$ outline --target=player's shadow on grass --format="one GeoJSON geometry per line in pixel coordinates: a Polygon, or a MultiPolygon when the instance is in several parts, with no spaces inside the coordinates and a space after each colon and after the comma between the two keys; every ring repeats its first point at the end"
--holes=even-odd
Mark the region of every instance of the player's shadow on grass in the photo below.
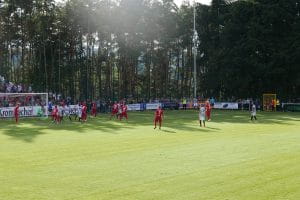
{"type": "Polygon", "coordinates": [[[20,127],[23,125],[21,124],[17,126],[14,125],[14,126],[11,125],[6,128],[2,131],[5,135],[9,136],[15,139],[21,140],[27,142],[33,142],[34,138],[35,138],[38,136],[45,134],[45,132],[41,131],[44,129],[42,128],[38,128],[20,127]]]}
{"type": "Polygon", "coordinates": [[[167,133],[177,133],[177,132],[163,129],[160,131],[167,133]]]}
{"type": "MultiPolygon", "coordinates": [[[[0,122],[0,126],[2,130],[0,132],[14,139],[20,140],[29,143],[34,141],[37,137],[47,134],[52,134],[58,131],[69,131],[78,134],[83,134],[87,133],[92,134],[122,134],[124,131],[133,130],[142,126],[149,128],[149,130],[153,130],[153,113],[147,112],[137,113],[131,115],[128,122],[124,120],[120,121],[115,119],[109,120],[109,115],[103,115],[97,118],[90,118],[87,123],[83,123],[76,121],[70,121],[66,119],[60,124],[53,124],[50,119],[46,120],[34,119],[21,119],[21,123],[17,125],[12,121],[4,121],[0,122]]],[[[163,132],[175,134],[184,131],[210,132],[211,130],[207,129],[203,129],[199,128],[196,121],[192,118],[186,118],[182,120],[176,116],[168,116],[168,119],[164,121],[163,126],[163,132]],[[190,120],[194,120],[195,124],[191,124],[190,120]],[[169,128],[173,130],[167,130],[164,128],[169,128]]]]}
{"type": "Polygon", "coordinates": [[[205,128],[212,130],[222,130],[218,128],[214,128],[212,127],[206,126],[205,128]]]}
{"type": "MultiPolygon", "coordinates": [[[[47,134],[52,134],[56,131],[68,131],[79,134],[83,134],[87,133],[92,134],[121,134],[126,131],[137,129],[142,127],[146,129],[153,130],[153,112],[142,112],[138,113],[129,113],[129,121],[120,121],[115,119],[109,120],[109,115],[102,115],[97,118],[90,118],[87,123],[83,123],[65,120],[62,124],[51,124],[50,119],[46,120],[34,119],[21,119],[21,123],[19,125],[15,125],[13,121],[0,121],[1,133],[15,139],[27,142],[33,142],[38,137],[47,134]]],[[[207,122],[205,129],[200,127],[197,119],[198,115],[197,111],[168,111],[163,122],[163,132],[168,133],[179,133],[183,131],[189,132],[189,131],[201,133],[220,132],[220,128],[212,127],[211,122],[207,122]]],[[[233,111],[214,111],[212,117],[212,123],[216,124],[229,123],[233,124],[238,123],[247,124],[251,124],[249,112],[233,111]]],[[[272,113],[258,112],[258,120],[257,124],[279,124],[286,125],[293,124],[293,122],[299,122],[300,117],[299,113],[272,113]]]]}
{"type": "Polygon", "coordinates": [[[46,134],[50,134],[56,131],[70,131],[74,133],[79,133],[81,134],[88,133],[92,130],[98,130],[105,133],[115,133],[119,130],[128,127],[126,126],[123,127],[117,124],[110,123],[106,123],[101,121],[92,121],[85,123],[77,122],[73,121],[71,122],[67,120],[62,122],[61,124],[54,124],[49,121],[51,120],[29,119],[25,119],[17,125],[12,121],[0,121],[0,128],[1,126],[0,132],[14,139],[20,140],[29,143],[34,141],[38,137],[46,134]]]}
{"type": "MultiPolygon", "coordinates": [[[[178,111],[169,111],[169,113],[166,113],[166,117],[164,118],[162,127],[164,131],[165,130],[164,128],[169,128],[174,130],[174,133],[178,133],[184,131],[205,132],[209,132],[214,131],[212,130],[206,129],[202,129],[199,127],[199,123],[197,119],[198,116],[197,113],[193,113],[195,114],[193,115],[184,116],[179,113],[176,115],[178,111]]],[[[134,125],[141,126],[153,126],[153,113],[151,112],[140,112],[135,115],[133,119],[130,119],[133,121],[137,121],[142,118],[143,120],[136,124],[132,124],[134,129],[134,125]]],[[[218,129],[213,130],[215,131],[218,129]]]]}

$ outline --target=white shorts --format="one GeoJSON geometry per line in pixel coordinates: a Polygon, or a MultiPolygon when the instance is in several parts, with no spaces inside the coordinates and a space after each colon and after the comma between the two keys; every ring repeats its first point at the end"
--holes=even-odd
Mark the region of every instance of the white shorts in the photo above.
{"type": "Polygon", "coordinates": [[[201,121],[205,121],[205,114],[199,114],[199,120],[201,121]]]}

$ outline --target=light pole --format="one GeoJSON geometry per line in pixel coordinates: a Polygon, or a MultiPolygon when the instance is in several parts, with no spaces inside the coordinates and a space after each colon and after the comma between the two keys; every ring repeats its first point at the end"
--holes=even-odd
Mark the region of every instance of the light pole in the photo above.
{"type": "Polygon", "coordinates": [[[151,103],[151,77],[153,66],[152,60],[151,62],[149,72],[149,100],[151,103]]]}
{"type": "Polygon", "coordinates": [[[197,54],[197,50],[199,42],[199,39],[198,34],[196,30],[196,4],[194,0],[194,27],[193,31],[194,29],[193,40],[193,46],[194,62],[194,75],[193,73],[194,77],[194,99],[197,99],[197,73],[196,64],[197,54]]]}

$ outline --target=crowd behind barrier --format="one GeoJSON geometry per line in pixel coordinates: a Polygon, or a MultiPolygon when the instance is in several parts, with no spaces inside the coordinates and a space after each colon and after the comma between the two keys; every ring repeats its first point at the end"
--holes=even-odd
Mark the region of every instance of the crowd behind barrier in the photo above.
{"type": "MultiPolygon", "coordinates": [[[[213,108],[217,109],[244,110],[249,110],[250,106],[253,101],[247,100],[248,101],[228,102],[218,102],[213,98],[208,99],[196,99],[198,100],[190,99],[175,100],[163,99],[157,99],[149,101],[137,101],[129,99],[124,99],[120,102],[125,102],[128,107],[128,111],[132,111],[155,110],[159,106],[166,110],[177,110],[184,109],[182,110],[191,109],[198,109],[201,103],[209,102],[213,108]]],[[[64,98],[60,95],[49,93],[48,105],[46,105],[46,101],[38,95],[29,95],[18,97],[0,97],[0,107],[14,107],[18,102],[22,106],[47,106],[50,112],[55,105],[65,106],[63,105],[77,105],[82,103],[86,103],[89,112],[94,102],[97,108],[97,112],[104,113],[110,112],[113,105],[115,101],[108,100],[104,100],[96,99],[98,100],[74,101],[70,97],[64,98]]],[[[258,109],[260,108],[259,101],[255,102],[258,109]]]]}
{"type": "MultiPolygon", "coordinates": [[[[195,99],[190,98],[176,99],[153,99],[149,100],[142,99],[138,101],[134,99],[124,99],[121,101],[126,102],[129,111],[139,111],[155,109],[160,106],[164,109],[170,110],[189,109],[197,109],[201,103],[208,101],[214,109],[246,110],[250,110],[252,103],[256,105],[257,110],[263,110],[262,102],[259,100],[248,98],[250,99],[237,99],[239,100],[230,99],[226,101],[216,99],[212,97],[207,99],[203,98],[195,99]]],[[[115,101],[99,99],[93,100],[88,100],[90,99],[84,101],[74,100],[71,97],[63,98],[62,95],[54,93],[49,93],[48,98],[49,103],[46,106],[46,99],[38,95],[27,95],[15,97],[13,96],[6,96],[4,95],[0,96],[0,108],[10,107],[14,107],[18,102],[22,107],[29,106],[36,106],[47,107],[50,111],[52,107],[56,105],[77,105],[81,103],[85,102],[88,108],[88,111],[91,111],[92,103],[96,103],[97,111],[101,113],[105,113],[110,112],[113,105],[115,101]]],[[[22,84],[15,84],[7,80],[2,76],[0,74],[0,93],[33,93],[31,86],[27,87],[22,84]]],[[[278,111],[282,110],[283,111],[299,110],[300,105],[294,103],[300,103],[300,98],[287,101],[290,103],[277,103],[276,107],[278,111]]]]}
{"type": "Polygon", "coordinates": [[[0,93],[32,93],[32,87],[30,85],[28,86],[24,84],[17,84],[5,79],[4,77],[0,75],[0,93]]]}
{"type": "MultiPolygon", "coordinates": [[[[218,101],[214,98],[207,99],[180,99],[182,100],[174,99],[173,100],[167,99],[157,99],[148,101],[140,100],[142,101],[137,101],[130,99],[124,99],[120,101],[125,102],[129,108],[128,110],[133,111],[133,110],[138,111],[154,109],[159,105],[168,110],[191,109],[198,108],[201,103],[209,102],[213,108],[218,109],[246,110],[249,110],[252,104],[255,104],[258,110],[262,109],[261,101],[257,100],[247,99],[248,100],[226,101],[218,101]]],[[[72,100],[71,97],[64,98],[63,99],[61,95],[53,93],[49,93],[49,102],[47,106],[62,105],[76,105],[85,102],[90,110],[92,103],[95,103],[98,111],[103,113],[110,112],[111,108],[115,101],[98,99],[96,100],[88,100],[90,99],[84,101],[72,100]]],[[[46,99],[42,98],[41,95],[37,95],[31,94],[33,95],[16,96],[18,97],[10,96],[0,96],[0,107],[14,107],[18,102],[22,106],[46,106],[46,99]]],[[[282,109],[287,106],[292,104],[286,103],[282,103],[277,105],[277,110],[282,109]]],[[[300,101],[293,101],[293,105],[294,103],[300,101]]]]}
{"type": "Polygon", "coordinates": [[[38,96],[32,95],[28,95],[26,96],[16,96],[18,97],[12,96],[0,96],[0,107],[14,107],[18,104],[23,107],[26,106],[46,106],[46,99],[43,99],[41,96],[37,95],[38,96]]]}

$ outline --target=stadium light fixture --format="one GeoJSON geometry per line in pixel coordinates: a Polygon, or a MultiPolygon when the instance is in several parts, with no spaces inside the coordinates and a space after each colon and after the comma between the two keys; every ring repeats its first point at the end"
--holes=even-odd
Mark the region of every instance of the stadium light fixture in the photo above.
{"type": "Polygon", "coordinates": [[[194,62],[194,99],[197,99],[197,71],[196,66],[197,62],[196,64],[197,54],[197,50],[199,43],[199,38],[196,28],[196,4],[195,0],[194,1],[194,7],[193,5],[194,9],[194,26],[193,33],[194,31],[193,38],[193,46],[194,62]]]}

